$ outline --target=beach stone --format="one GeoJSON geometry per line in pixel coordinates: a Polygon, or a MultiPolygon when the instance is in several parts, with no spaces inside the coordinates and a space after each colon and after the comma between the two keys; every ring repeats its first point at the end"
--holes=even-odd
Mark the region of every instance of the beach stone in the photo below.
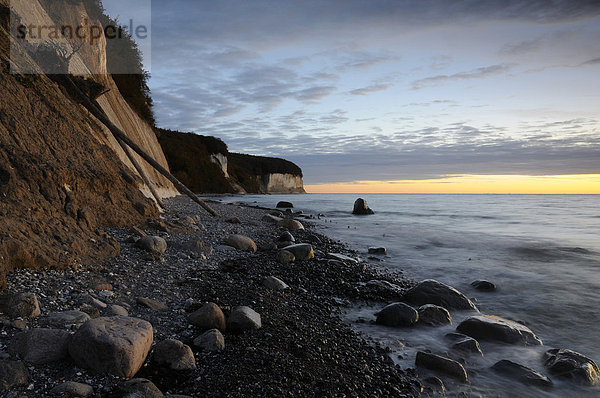
{"type": "Polygon", "coordinates": [[[291,202],[285,201],[279,201],[276,206],[278,208],[294,208],[294,206],[291,202]]]}
{"type": "Polygon", "coordinates": [[[94,392],[93,387],[87,384],[72,381],[68,381],[58,385],[49,392],[54,395],[72,397],[87,397],[92,396],[94,392]]]}
{"type": "Polygon", "coordinates": [[[26,384],[29,378],[29,372],[25,364],[21,361],[16,361],[0,360],[0,392],[4,392],[14,386],[26,384]]]}
{"type": "Polygon", "coordinates": [[[422,351],[418,351],[417,353],[415,362],[416,366],[439,372],[447,375],[467,384],[468,382],[468,376],[464,366],[457,361],[434,354],[422,351]]]}
{"type": "Polygon", "coordinates": [[[277,223],[283,219],[283,215],[284,214],[280,213],[282,215],[278,216],[271,214],[267,214],[262,217],[262,220],[268,222],[276,224],[277,223]]]}
{"type": "Polygon", "coordinates": [[[89,315],[83,311],[75,310],[71,310],[69,311],[57,312],[53,312],[48,315],[47,320],[50,325],[57,327],[64,327],[68,325],[72,325],[79,326],[91,319],[89,315]]]}
{"type": "Polygon", "coordinates": [[[269,289],[276,290],[284,290],[289,288],[289,286],[284,282],[278,278],[277,278],[273,276],[267,276],[263,281],[263,286],[264,286],[269,289]]]}
{"type": "Polygon", "coordinates": [[[437,394],[443,397],[444,397],[446,392],[446,388],[442,380],[437,377],[433,376],[424,379],[424,382],[430,386],[437,394]]]}
{"type": "Polygon", "coordinates": [[[393,303],[388,305],[376,314],[377,318],[375,323],[387,326],[397,327],[400,326],[411,326],[419,320],[418,312],[413,308],[406,304],[402,303],[393,303]]]}
{"type": "Polygon", "coordinates": [[[10,322],[11,327],[15,328],[16,329],[23,330],[27,328],[27,323],[25,320],[21,319],[15,319],[10,322]]]}
{"type": "Polygon", "coordinates": [[[368,254],[385,255],[387,254],[387,249],[384,247],[369,247],[368,250],[368,254]]]}
{"type": "Polygon", "coordinates": [[[201,348],[206,351],[219,351],[225,349],[225,342],[223,334],[217,329],[212,329],[207,331],[198,337],[193,341],[194,346],[201,348]]]}
{"type": "Polygon", "coordinates": [[[130,317],[115,316],[111,317],[100,317],[87,322],[73,335],[69,344],[69,352],[72,358],[77,365],[99,373],[106,373],[121,377],[129,378],[134,376],[143,364],[150,350],[153,340],[153,329],[151,324],[144,320],[130,317]]]}
{"type": "MultiPolygon", "coordinates": [[[[107,308],[107,304],[100,300],[88,294],[84,294],[81,298],[82,302],[98,309],[103,309],[107,308]]],[[[82,308],[81,309],[82,311],[88,313],[88,315],[93,316],[90,314],[82,308]]]]}
{"type": "Polygon", "coordinates": [[[452,324],[452,318],[448,310],[440,306],[432,304],[426,304],[418,308],[419,322],[431,326],[437,326],[449,324],[452,324]]]}
{"type": "Polygon", "coordinates": [[[90,318],[94,319],[99,317],[100,315],[100,310],[96,307],[93,306],[89,304],[83,304],[80,308],[81,311],[84,312],[90,316],[90,318]]]}
{"type": "Polygon", "coordinates": [[[285,228],[289,230],[303,230],[305,229],[303,225],[299,221],[292,219],[283,219],[277,222],[278,227],[279,226],[285,228]]]}
{"type": "Polygon", "coordinates": [[[257,248],[256,243],[250,238],[246,236],[235,234],[237,235],[232,235],[228,236],[225,240],[225,244],[239,250],[243,251],[256,252],[257,248]]]}
{"type": "Polygon", "coordinates": [[[292,245],[286,247],[284,250],[293,254],[296,260],[306,260],[314,258],[314,253],[313,246],[309,244],[303,243],[292,245]]]}
{"type": "Polygon", "coordinates": [[[192,239],[185,244],[185,249],[192,253],[194,255],[202,255],[209,256],[213,255],[214,251],[212,244],[208,242],[204,241],[200,239],[192,239]]]}
{"type": "Polygon", "coordinates": [[[156,344],[152,357],[152,361],[157,365],[166,367],[173,370],[187,370],[196,369],[196,364],[193,352],[189,346],[182,343],[181,341],[173,339],[167,339],[156,344]]]}
{"type": "Polygon", "coordinates": [[[359,215],[369,215],[374,214],[373,210],[369,208],[367,201],[361,198],[358,198],[354,203],[352,214],[359,215]]]}
{"type": "Polygon", "coordinates": [[[127,309],[119,305],[114,304],[107,306],[107,313],[110,315],[124,316],[128,316],[129,315],[127,309]]]}
{"type": "Polygon", "coordinates": [[[404,296],[404,300],[415,305],[434,304],[445,308],[449,310],[477,310],[475,304],[460,292],[454,288],[445,284],[432,279],[428,279],[421,282],[406,292],[404,296]]]}
{"type": "Polygon", "coordinates": [[[276,248],[281,249],[283,249],[289,246],[291,246],[295,244],[295,242],[287,241],[283,241],[285,242],[278,242],[278,245],[277,243],[276,248]]]}
{"type": "Polygon", "coordinates": [[[150,253],[157,256],[161,256],[167,249],[167,244],[165,240],[161,237],[155,236],[148,236],[140,238],[136,243],[136,246],[141,249],[150,253]]]}
{"type": "Polygon", "coordinates": [[[141,305],[155,311],[162,311],[167,309],[167,305],[163,302],[158,300],[142,297],[136,297],[136,302],[141,305]]]}
{"type": "Polygon", "coordinates": [[[70,337],[69,332],[63,330],[53,329],[37,328],[21,332],[14,336],[9,346],[9,353],[12,355],[17,355],[25,361],[35,365],[45,364],[62,360],[68,357],[69,353],[68,349],[70,337]]]}
{"type": "Polygon", "coordinates": [[[458,351],[475,353],[479,354],[483,356],[483,353],[481,349],[480,345],[477,340],[476,340],[471,337],[465,336],[464,338],[457,341],[452,345],[452,349],[458,351]]]}
{"type": "Polygon", "coordinates": [[[245,306],[239,306],[234,309],[229,316],[227,323],[227,327],[229,331],[236,332],[242,332],[250,330],[257,329],[261,328],[261,318],[259,314],[249,307],[245,306]]]}
{"type": "Polygon", "coordinates": [[[459,332],[479,340],[496,341],[512,344],[525,345],[542,345],[542,341],[528,328],[521,324],[498,316],[490,315],[479,315],[477,316],[472,316],[460,323],[456,329],[459,332]]]}
{"type": "Polygon", "coordinates": [[[524,384],[534,386],[545,388],[552,387],[553,383],[548,377],[533,369],[508,360],[501,360],[493,365],[492,369],[498,373],[507,376],[524,384]]]}
{"type": "Polygon", "coordinates": [[[209,330],[210,329],[217,329],[224,331],[226,327],[225,317],[222,311],[217,304],[209,302],[204,304],[201,308],[188,315],[188,321],[193,325],[201,329],[209,330]]]}
{"type": "Polygon", "coordinates": [[[234,218],[230,218],[225,221],[232,224],[241,224],[241,220],[237,217],[232,217],[234,218]]]}
{"type": "Polygon", "coordinates": [[[165,395],[159,390],[157,386],[153,384],[150,380],[143,378],[135,378],[124,382],[119,385],[119,389],[123,397],[128,397],[132,398],[136,397],[143,398],[161,398],[165,395]]]}
{"type": "Polygon", "coordinates": [[[277,261],[282,264],[287,264],[291,262],[295,261],[296,257],[295,258],[294,254],[287,250],[280,250],[277,254],[277,261]]]}
{"type": "Polygon", "coordinates": [[[294,237],[289,231],[286,231],[278,237],[277,241],[280,242],[295,242],[295,238],[294,237]]]}
{"type": "Polygon", "coordinates": [[[360,262],[356,259],[342,254],[336,253],[327,253],[326,257],[330,259],[340,261],[346,263],[357,263],[360,262]]]}
{"type": "Polygon", "coordinates": [[[495,291],[497,286],[493,283],[485,280],[476,280],[471,283],[471,287],[472,286],[477,290],[487,292],[495,291]]]}
{"type": "Polygon", "coordinates": [[[576,383],[591,386],[597,385],[600,381],[600,371],[598,365],[591,359],[584,355],[574,351],[566,349],[551,349],[544,354],[545,365],[549,370],[553,374],[560,378],[569,379],[576,383]]]}
{"type": "Polygon", "coordinates": [[[21,293],[8,297],[6,308],[2,309],[10,318],[31,318],[39,316],[41,313],[37,296],[33,293],[21,293]]]}
{"type": "Polygon", "coordinates": [[[385,280],[371,280],[366,283],[366,287],[380,291],[389,296],[396,296],[401,297],[403,293],[403,289],[399,286],[395,284],[385,280]]]}
{"type": "Polygon", "coordinates": [[[113,289],[113,288],[112,284],[103,282],[101,282],[94,285],[93,289],[97,291],[104,291],[102,290],[112,291],[113,289]]]}

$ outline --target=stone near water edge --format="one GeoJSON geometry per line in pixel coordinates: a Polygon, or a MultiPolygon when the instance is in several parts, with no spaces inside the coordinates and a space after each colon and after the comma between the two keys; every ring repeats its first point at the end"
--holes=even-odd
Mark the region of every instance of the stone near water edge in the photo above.
{"type": "Polygon", "coordinates": [[[293,245],[285,247],[285,251],[292,253],[294,256],[296,261],[302,260],[306,260],[314,258],[314,253],[313,246],[309,244],[303,243],[293,245]]]}
{"type": "Polygon", "coordinates": [[[277,240],[279,242],[295,242],[295,238],[294,237],[289,231],[286,231],[280,235],[277,240]]]}
{"type": "Polygon", "coordinates": [[[282,264],[287,264],[291,262],[295,261],[296,257],[295,258],[294,254],[289,251],[285,250],[280,250],[277,254],[277,261],[282,264]]]}
{"type": "Polygon", "coordinates": [[[359,215],[368,215],[375,214],[373,210],[369,208],[367,201],[361,198],[358,198],[354,203],[352,214],[359,215]]]}
{"type": "Polygon", "coordinates": [[[279,201],[276,206],[278,208],[294,208],[294,206],[291,202],[285,201],[279,201]]]}
{"type": "Polygon", "coordinates": [[[590,358],[584,355],[574,351],[566,349],[551,349],[544,354],[544,359],[545,365],[551,373],[561,378],[571,380],[578,384],[594,386],[600,383],[600,370],[597,364],[590,358]]]}
{"type": "Polygon", "coordinates": [[[366,283],[367,288],[375,289],[379,291],[384,293],[389,296],[395,296],[402,297],[403,289],[399,286],[395,284],[385,280],[371,280],[366,283]]]}
{"type": "Polygon", "coordinates": [[[114,305],[109,305],[107,308],[107,313],[108,315],[127,316],[129,315],[127,309],[119,305],[113,304],[114,305]]]}
{"type": "Polygon", "coordinates": [[[407,291],[404,295],[404,300],[415,305],[434,304],[445,308],[449,310],[477,310],[476,305],[463,294],[454,288],[435,280],[430,279],[422,281],[412,288],[407,291]]]}
{"type": "Polygon", "coordinates": [[[489,292],[494,291],[496,290],[496,286],[494,283],[484,280],[476,280],[471,283],[471,287],[472,286],[477,290],[485,292],[489,292]]]}
{"type": "Polygon", "coordinates": [[[25,364],[21,361],[0,360],[0,392],[5,391],[9,389],[14,386],[22,385],[27,383],[29,378],[29,372],[25,364]]]}
{"type": "Polygon", "coordinates": [[[161,237],[155,236],[147,236],[139,239],[136,243],[136,247],[137,247],[152,254],[157,256],[161,256],[167,249],[167,244],[165,240],[161,237]]]}
{"type": "Polygon", "coordinates": [[[127,378],[133,377],[141,367],[149,352],[153,341],[153,329],[151,324],[144,320],[130,317],[114,316],[96,318],[84,324],[72,337],[69,344],[69,352],[76,365],[100,373],[104,373],[127,378]]]}
{"type": "Polygon", "coordinates": [[[188,315],[188,321],[193,325],[201,329],[207,330],[212,329],[217,329],[224,331],[226,327],[225,317],[222,311],[218,305],[214,303],[205,303],[201,308],[188,315]]]}
{"type": "Polygon", "coordinates": [[[50,394],[58,396],[77,397],[88,397],[94,394],[93,387],[87,384],[71,381],[67,381],[58,385],[51,390],[50,394]]]}
{"type": "Polygon", "coordinates": [[[31,318],[39,316],[41,313],[37,296],[33,293],[21,293],[3,298],[4,302],[1,309],[11,318],[31,318]]]}
{"type": "Polygon", "coordinates": [[[419,319],[418,311],[406,304],[402,303],[392,303],[383,308],[382,310],[375,314],[377,317],[375,323],[386,326],[396,327],[413,326],[419,319]]]}
{"type": "Polygon", "coordinates": [[[280,215],[282,216],[276,216],[271,214],[267,214],[262,217],[262,220],[267,222],[276,224],[277,223],[283,219],[283,214],[280,215]]]}
{"type": "Polygon", "coordinates": [[[303,230],[305,229],[303,225],[299,221],[292,219],[283,219],[277,222],[277,226],[279,226],[285,228],[289,230],[303,230]]]}
{"type": "Polygon", "coordinates": [[[496,341],[510,344],[525,345],[542,345],[542,341],[527,327],[519,323],[498,316],[490,315],[480,315],[469,317],[459,324],[456,330],[459,332],[479,340],[496,341]]]}
{"type": "Polygon", "coordinates": [[[276,277],[272,276],[267,276],[263,281],[263,286],[269,289],[278,291],[288,289],[289,287],[287,284],[280,279],[276,277]]]}
{"type": "Polygon", "coordinates": [[[152,362],[159,366],[163,366],[173,370],[189,370],[196,369],[196,364],[193,352],[190,347],[182,343],[181,341],[173,339],[167,339],[156,344],[152,357],[152,362]]]}
{"type": "Polygon", "coordinates": [[[464,383],[468,383],[469,381],[467,373],[463,365],[456,361],[434,354],[422,351],[418,351],[417,353],[415,362],[416,366],[443,373],[464,383]]]}
{"type": "Polygon", "coordinates": [[[258,329],[262,326],[260,313],[259,314],[249,307],[245,306],[239,306],[234,309],[229,316],[227,323],[227,327],[229,331],[236,332],[242,332],[250,330],[258,329]]]}
{"type": "Polygon", "coordinates": [[[161,398],[165,395],[159,390],[157,386],[153,384],[150,380],[143,378],[137,378],[128,380],[118,385],[123,397],[128,397],[135,398],[133,397],[146,398],[161,398]]]}
{"type": "Polygon", "coordinates": [[[69,310],[71,311],[53,312],[47,315],[47,320],[48,324],[57,327],[64,327],[70,325],[79,326],[91,319],[91,318],[88,314],[82,311],[76,310],[69,310]]]}
{"type": "Polygon", "coordinates": [[[257,248],[256,244],[252,239],[248,237],[243,235],[236,234],[228,236],[225,240],[225,244],[229,246],[233,247],[238,250],[252,252],[256,252],[257,248]]]}
{"type": "Polygon", "coordinates": [[[508,360],[501,360],[493,365],[491,368],[496,372],[509,377],[524,384],[544,388],[549,388],[553,386],[553,382],[548,377],[533,369],[508,360]]]}
{"type": "Polygon", "coordinates": [[[326,253],[326,258],[334,260],[341,261],[345,263],[356,263],[360,262],[356,259],[339,253],[326,253]]]}
{"type": "Polygon", "coordinates": [[[368,250],[368,254],[385,255],[387,254],[387,249],[384,247],[369,247],[368,250]]]}
{"type": "Polygon", "coordinates": [[[211,351],[211,352],[223,350],[225,347],[225,342],[223,334],[217,329],[212,329],[207,331],[198,337],[193,341],[193,345],[206,351],[211,351]]]}
{"type": "Polygon", "coordinates": [[[448,310],[440,306],[432,304],[426,304],[418,308],[419,318],[419,322],[429,326],[439,326],[443,325],[452,324],[452,318],[448,310]]]}
{"type": "Polygon", "coordinates": [[[442,380],[437,377],[433,376],[424,379],[424,382],[428,385],[438,394],[443,397],[445,396],[446,390],[445,386],[442,380]]]}
{"type": "Polygon", "coordinates": [[[477,340],[476,340],[471,337],[466,336],[462,339],[460,339],[453,344],[451,348],[456,351],[459,351],[465,353],[475,353],[479,354],[483,357],[483,353],[481,349],[480,345],[477,340]]]}
{"type": "Polygon", "coordinates": [[[10,343],[8,351],[12,356],[17,355],[22,359],[32,364],[37,365],[45,364],[62,360],[68,357],[69,353],[68,349],[70,337],[69,332],[63,330],[53,329],[37,328],[21,332],[14,336],[10,343]]]}

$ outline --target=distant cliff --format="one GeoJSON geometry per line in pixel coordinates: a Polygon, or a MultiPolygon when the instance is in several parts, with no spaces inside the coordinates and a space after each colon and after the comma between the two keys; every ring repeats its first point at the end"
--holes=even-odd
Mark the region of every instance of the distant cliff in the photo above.
{"type": "Polygon", "coordinates": [[[229,152],[226,144],[218,138],[213,137],[162,129],[156,129],[156,134],[165,154],[169,166],[174,175],[197,193],[304,193],[302,177],[302,170],[292,162],[282,159],[233,153],[229,152]]]}

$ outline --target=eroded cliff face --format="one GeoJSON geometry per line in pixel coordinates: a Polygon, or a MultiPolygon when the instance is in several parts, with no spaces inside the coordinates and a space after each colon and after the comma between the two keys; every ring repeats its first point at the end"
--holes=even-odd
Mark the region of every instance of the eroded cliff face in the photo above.
{"type": "Polygon", "coordinates": [[[303,181],[301,176],[291,174],[273,173],[271,174],[263,175],[260,180],[261,184],[261,191],[265,193],[305,193],[303,186],[303,181]]]}

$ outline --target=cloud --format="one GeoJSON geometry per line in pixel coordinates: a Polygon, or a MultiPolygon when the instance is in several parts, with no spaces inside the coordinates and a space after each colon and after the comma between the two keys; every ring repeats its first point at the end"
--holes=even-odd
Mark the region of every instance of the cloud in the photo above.
{"type": "Polygon", "coordinates": [[[353,95],[366,95],[374,92],[381,91],[388,89],[391,85],[389,84],[374,84],[376,85],[372,85],[365,87],[361,88],[352,90],[349,93],[353,95]]]}
{"type": "Polygon", "coordinates": [[[438,75],[416,80],[412,84],[413,90],[418,90],[428,86],[435,86],[449,81],[473,79],[478,79],[507,72],[508,71],[513,68],[513,65],[507,64],[499,64],[483,67],[481,67],[471,71],[457,73],[449,75],[438,75]]]}
{"type": "Polygon", "coordinates": [[[514,55],[533,52],[541,48],[543,43],[544,39],[540,37],[534,39],[521,41],[522,42],[508,44],[504,45],[500,51],[501,53],[505,54],[514,55]]]}
{"type": "Polygon", "coordinates": [[[580,66],[587,65],[593,65],[600,64],[600,57],[592,59],[591,59],[584,62],[580,64],[580,66]]]}

